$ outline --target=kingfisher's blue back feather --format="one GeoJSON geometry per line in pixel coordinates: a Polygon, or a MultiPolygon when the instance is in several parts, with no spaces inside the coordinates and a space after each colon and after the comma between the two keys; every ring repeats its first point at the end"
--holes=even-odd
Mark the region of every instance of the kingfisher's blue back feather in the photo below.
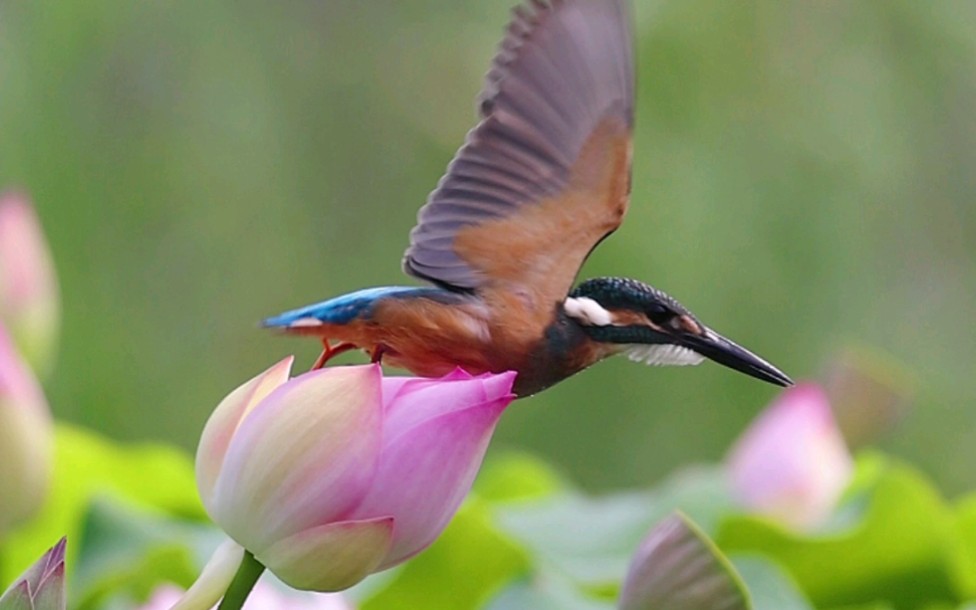
{"type": "Polygon", "coordinates": [[[461,298],[458,294],[444,289],[428,287],[385,286],[369,288],[346,294],[332,299],[293,310],[265,319],[261,325],[268,327],[289,327],[302,320],[315,320],[328,324],[346,324],[355,319],[362,317],[368,317],[373,306],[380,300],[391,298],[426,298],[446,303],[452,303],[461,298]]]}

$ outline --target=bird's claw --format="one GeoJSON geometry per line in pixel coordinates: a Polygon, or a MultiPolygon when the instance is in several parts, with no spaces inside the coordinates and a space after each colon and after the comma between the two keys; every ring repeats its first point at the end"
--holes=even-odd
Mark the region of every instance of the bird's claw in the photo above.
{"type": "Polygon", "coordinates": [[[354,344],[344,342],[340,343],[335,346],[331,346],[328,339],[322,339],[323,347],[324,348],[322,352],[314,362],[310,370],[317,370],[323,368],[328,361],[334,357],[348,350],[355,348],[354,344]]]}

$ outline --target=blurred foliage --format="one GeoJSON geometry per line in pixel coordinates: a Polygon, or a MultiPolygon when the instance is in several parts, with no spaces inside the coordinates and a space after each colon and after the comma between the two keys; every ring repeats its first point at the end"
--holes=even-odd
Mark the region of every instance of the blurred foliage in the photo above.
{"type": "MultiPolygon", "coordinates": [[[[736,607],[766,610],[970,610],[976,598],[973,567],[976,554],[976,495],[950,503],[916,470],[880,453],[865,453],[858,458],[858,474],[832,518],[811,532],[797,533],[758,516],[742,514],[729,496],[722,465],[680,471],[655,488],[593,497],[563,482],[540,461],[523,455],[508,455],[487,467],[484,477],[442,536],[428,549],[403,566],[371,577],[345,594],[364,610],[392,610],[421,607],[430,610],[536,608],[608,610],[614,606],[629,563],[648,532],[660,533],[662,524],[684,524],[670,545],[660,537],[637,555],[655,563],[649,585],[658,594],[673,594],[677,600],[708,593],[718,578],[742,597],[736,607]],[[519,493],[495,494],[499,481],[518,481],[519,493]],[[675,517],[675,509],[693,517],[675,517]]],[[[47,513],[0,548],[4,558],[19,560],[21,548],[45,547],[43,540],[50,539],[50,514],[57,514],[73,548],[68,567],[72,608],[132,608],[165,581],[187,587],[224,535],[204,521],[186,497],[193,492],[186,457],[164,456],[151,447],[118,447],[75,430],[62,430],[58,446],[70,446],[81,464],[96,465],[91,477],[75,472],[82,483],[58,477],[47,513]],[[123,469],[139,466],[161,491],[149,494],[144,481],[120,475],[110,492],[79,498],[77,488],[95,489],[110,464],[123,469]]]]}
{"type": "MultiPolygon", "coordinates": [[[[206,516],[196,492],[192,462],[182,451],[156,444],[133,446],[120,446],[98,435],[72,426],[60,425],[56,431],[54,477],[49,495],[40,513],[28,523],[5,538],[0,546],[0,555],[4,560],[0,570],[0,582],[7,582],[32,563],[50,543],[51,537],[66,536],[70,542],[67,548],[67,567],[72,579],[85,578],[84,572],[75,575],[75,560],[85,547],[81,541],[87,537],[94,544],[105,544],[90,528],[99,522],[90,520],[89,513],[98,502],[110,499],[162,513],[197,520],[205,520],[206,516]]],[[[132,528],[128,528],[128,544],[135,545],[140,541],[131,538],[132,528]]],[[[179,544],[179,539],[175,537],[166,541],[179,544]]]]}
{"type": "MultiPolygon", "coordinates": [[[[256,328],[263,316],[364,286],[402,283],[399,261],[416,213],[473,121],[473,100],[514,0],[376,2],[166,2],[0,2],[0,186],[21,186],[33,195],[50,236],[64,294],[64,331],[59,365],[47,388],[57,414],[119,438],[169,440],[191,449],[212,407],[232,387],[290,351],[312,363],[315,342],[283,339],[256,328]]],[[[976,343],[968,330],[976,314],[976,206],[976,118],[976,4],[966,1],[867,0],[846,3],[635,0],[640,103],[635,141],[633,206],[625,226],[596,252],[582,273],[641,277],[677,296],[706,322],[801,378],[813,374],[850,340],[876,345],[916,371],[917,407],[885,442],[886,449],[910,458],[951,492],[976,485],[974,425],[976,343]]],[[[499,430],[499,442],[540,452],[589,489],[652,481],[688,459],[715,459],[774,389],[709,363],[694,370],[647,370],[618,358],[513,407],[499,430]]]]}
{"type": "Polygon", "coordinates": [[[403,567],[393,585],[382,591],[361,605],[362,610],[407,610],[413,608],[478,608],[485,601],[486,593],[503,587],[515,577],[529,569],[529,562],[523,549],[512,542],[494,527],[491,517],[490,506],[475,496],[469,499],[449,527],[449,533],[440,538],[431,549],[422,553],[403,567]]]}
{"type": "MultiPolygon", "coordinates": [[[[976,599],[973,586],[974,520],[973,495],[954,503],[945,501],[921,473],[897,460],[875,453],[865,453],[858,458],[858,474],[832,518],[814,531],[798,534],[760,516],[740,514],[728,494],[722,467],[702,467],[673,475],[663,484],[646,491],[587,498],[568,488],[520,501],[496,501],[494,524],[526,550],[531,567],[528,578],[510,585],[517,592],[525,593],[526,582],[538,584],[528,590],[538,596],[555,587],[551,594],[565,597],[564,582],[575,583],[575,591],[592,601],[605,598],[600,591],[614,590],[640,540],[665,514],[677,509],[692,515],[704,533],[713,536],[720,554],[727,554],[751,593],[752,605],[756,610],[890,608],[894,610],[960,608],[976,599]]],[[[505,467],[517,471],[520,462],[512,460],[505,467]]],[[[525,462],[528,471],[537,472],[536,463],[525,462]]],[[[703,579],[677,579],[681,582],[699,582],[703,579]]]]}
{"type": "Polygon", "coordinates": [[[854,489],[841,511],[855,509],[857,516],[850,525],[812,535],[797,534],[755,516],[731,516],[723,522],[717,534],[717,542],[728,552],[745,551],[758,552],[773,558],[793,575],[818,609],[869,603],[887,599],[895,609],[912,609],[934,601],[947,602],[972,598],[976,593],[955,579],[971,566],[959,564],[960,556],[955,547],[966,544],[955,524],[953,511],[925,479],[910,467],[867,454],[861,458],[861,469],[868,467],[875,475],[861,479],[861,490],[854,489]]]}

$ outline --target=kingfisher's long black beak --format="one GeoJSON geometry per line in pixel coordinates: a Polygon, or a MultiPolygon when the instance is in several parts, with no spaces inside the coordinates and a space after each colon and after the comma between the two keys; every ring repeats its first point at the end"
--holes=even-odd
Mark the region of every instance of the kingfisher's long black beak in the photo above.
{"type": "Polygon", "coordinates": [[[793,381],[775,366],[703,325],[684,307],[670,296],[642,282],[627,278],[604,277],[585,281],[571,292],[564,305],[565,314],[579,323],[581,327],[594,341],[619,345],[619,352],[626,353],[633,360],[655,365],[678,365],[697,364],[705,358],[758,379],[780,386],[793,386],[793,381]]]}
{"type": "Polygon", "coordinates": [[[770,363],[742,347],[716,333],[707,327],[702,327],[703,332],[699,334],[689,333],[682,333],[677,337],[681,344],[717,363],[764,381],[780,386],[787,387],[795,384],[791,378],[770,363]]]}

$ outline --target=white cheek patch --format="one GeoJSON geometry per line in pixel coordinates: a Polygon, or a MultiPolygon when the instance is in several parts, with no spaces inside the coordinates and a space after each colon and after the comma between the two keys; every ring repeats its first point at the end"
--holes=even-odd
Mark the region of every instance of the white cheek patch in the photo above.
{"type": "Polygon", "coordinates": [[[607,326],[612,324],[612,317],[610,313],[594,300],[587,297],[568,297],[564,303],[564,309],[567,315],[575,319],[583,325],[594,326],[607,326]]]}
{"type": "Polygon", "coordinates": [[[675,365],[679,366],[696,365],[702,362],[705,357],[688,348],[670,344],[634,344],[628,346],[624,352],[630,360],[656,366],[661,365],[675,365]]]}

